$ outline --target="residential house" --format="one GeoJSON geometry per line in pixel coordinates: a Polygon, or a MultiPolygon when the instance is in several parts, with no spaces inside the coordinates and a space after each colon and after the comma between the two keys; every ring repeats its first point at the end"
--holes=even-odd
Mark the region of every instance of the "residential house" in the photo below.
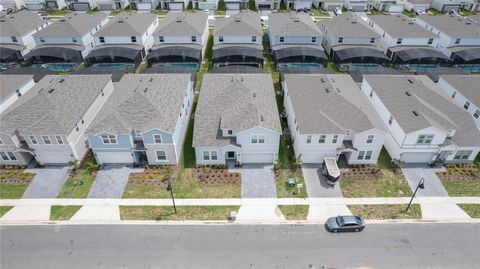
{"type": "Polygon", "coordinates": [[[431,163],[438,161],[449,163],[472,163],[480,150],[480,132],[470,116],[464,109],[459,107],[426,76],[410,76],[400,75],[396,76],[374,75],[368,75],[364,77],[361,89],[372,105],[389,132],[385,139],[385,147],[393,159],[407,163],[431,163]]]}
{"type": "Polygon", "coordinates": [[[463,8],[466,10],[477,12],[479,12],[480,10],[480,0],[473,0],[466,3],[463,8]]]}
{"type": "Polygon", "coordinates": [[[88,137],[88,143],[93,152],[98,164],[107,164],[111,163],[118,164],[146,164],[152,165],[165,164],[177,164],[181,154],[193,102],[193,82],[190,74],[128,74],[123,76],[111,95],[87,131],[88,137]]]}
{"type": "Polygon", "coordinates": [[[3,73],[0,77],[0,113],[4,111],[33,87],[35,83],[33,79],[33,75],[3,75],[3,73]]]}
{"type": "Polygon", "coordinates": [[[262,42],[263,32],[260,17],[257,13],[248,10],[244,10],[230,17],[218,18],[215,20],[213,54],[212,58],[214,66],[225,66],[233,64],[238,65],[254,65],[259,67],[263,67],[263,51],[262,42]]]}
{"type": "Polygon", "coordinates": [[[218,1],[220,0],[192,0],[192,4],[194,9],[205,10],[215,10],[217,9],[218,1]]]}
{"type": "Polygon", "coordinates": [[[282,0],[285,2],[285,6],[290,9],[297,10],[299,10],[310,9],[313,3],[313,0],[282,0]]]}
{"type": "Polygon", "coordinates": [[[144,11],[150,11],[156,9],[160,4],[160,0],[129,0],[129,5],[133,10],[144,11]]]}
{"type": "Polygon", "coordinates": [[[33,35],[35,40],[36,46],[26,57],[30,61],[36,64],[57,62],[81,63],[86,56],[93,50],[94,45],[93,34],[99,30],[107,23],[108,19],[105,13],[99,12],[94,14],[82,13],[69,13],[64,17],[53,23],[47,27],[39,31],[33,35]]]}
{"type": "Polygon", "coordinates": [[[158,15],[150,13],[121,13],[113,18],[101,29],[94,34],[95,49],[85,58],[86,65],[92,65],[100,63],[111,63],[124,64],[125,69],[129,70],[137,67],[146,55],[146,52],[154,46],[153,33],[158,25],[158,15]]]}
{"type": "Polygon", "coordinates": [[[165,10],[178,11],[176,12],[185,10],[188,5],[190,0],[160,0],[160,7],[165,10]]]}
{"type": "Polygon", "coordinates": [[[120,10],[125,8],[130,5],[128,0],[96,0],[97,4],[97,8],[100,10],[105,11],[120,10]]]}
{"type": "MultiPolygon", "coordinates": [[[[266,10],[277,10],[280,8],[280,4],[281,0],[256,0],[255,3],[255,5],[256,9],[261,11],[266,10]]],[[[310,0],[309,0],[310,2],[312,1],[310,0]]],[[[309,9],[311,6],[310,4],[310,6],[309,9]]]]}
{"type": "Polygon", "coordinates": [[[466,19],[473,22],[473,23],[480,24],[480,14],[476,14],[478,15],[468,16],[467,15],[466,19]]]}
{"type": "Polygon", "coordinates": [[[475,123],[478,128],[480,128],[480,76],[464,75],[441,75],[438,82],[438,87],[449,96],[452,98],[454,103],[458,106],[464,109],[472,116],[475,123]]]}
{"type": "Polygon", "coordinates": [[[426,12],[429,10],[432,3],[432,0],[407,0],[407,2],[405,2],[405,10],[407,10],[411,12],[426,12]]]}
{"type": "Polygon", "coordinates": [[[49,9],[56,10],[62,9],[67,7],[67,4],[65,0],[23,0],[23,2],[25,6],[28,10],[35,11],[40,11],[49,9]]]}
{"type": "Polygon", "coordinates": [[[328,11],[333,11],[337,8],[342,8],[344,1],[345,0],[313,0],[312,4],[316,7],[316,8],[321,9],[328,11]]]}
{"type": "Polygon", "coordinates": [[[4,14],[0,15],[0,63],[15,63],[22,59],[22,57],[31,51],[36,46],[33,36],[33,34],[47,26],[49,24],[48,20],[44,20],[38,15],[26,10],[22,10],[11,14],[4,14]]]}
{"type": "Polygon", "coordinates": [[[180,13],[169,13],[164,19],[160,21],[157,30],[153,33],[154,45],[149,53],[147,58],[149,65],[154,65],[160,67],[186,70],[193,72],[200,66],[209,36],[208,21],[208,14],[204,12],[184,12],[180,13]]]}
{"type": "Polygon", "coordinates": [[[384,51],[391,61],[402,69],[405,69],[411,72],[423,72],[428,69],[441,64],[449,64],[451,60],[440,51],[436,49],[439,38],[432,32],[418,25],[410,18],[400,15],[375,15],[367,17],[367,23],[374,31],[382,37],[379,45],[384,51]]]}
{"type": "Polygon", "coordinates": [[[82,12],[83,11],[88,11],[91,9],[95,9],[98,7],[97,2],[96,0],[65,0],[68,8],[73,11],[78,11],[82,12]]]}
{"type": "Polygon", "coordinates": [[[458,12],[462,6],[466,1],[464,0],[432,0],[431,8],[432,8],[443,13],[449,13],[450,11],[454,11],[458,12]]]}
{"type": "Polygon", "coordinates": [[[269,23],[268,28],[269,41],[274,60],[279,67],[288,63],[317,63],[325,66],[328,60],[321,45],[322,41],[322,34],[313,20],[310,15],[302,12],[300,13],[288,12],[290,13],[271,13],[268,18],[269,23]]]}
{"type": "Polygon", "coordinates": [[[416,23],[422,27],[432,32],[438,36],[438,49],[440,50],[454,62],[459,68],[472,73],[480,73],[480,24],[476,24],[466,18],[456,15],[445,14],[441,16],[436,16],[422,15],[417,17],[416,23]]]}
{"type": "Polygon", "coordinates": [[[357,85],[349,75],[322,75],[300,74],[284,74],[282,81],[282,87],[283,101],[285,105],[285,111],[296,158],[300,159],[304,163],[322,163],[325,157],[343,158],[350,164],[365,164],[376,163],[384,142],[386,130],[367,99],[362,93],[357,85]]]}
{"type": "Polygon", "coordinates": [[[64,76],[50,75],[45,77],[9,108],[0,115],[0,131],[3,145],[10,147],[6,157],[2,156],[1,164],[27,164],[33,156],[37,162],[43,165],[52,164],[64,164],[81,160],[87,151],[84,133],[112,91],[113,87],[110,75],[87,75],[64,76]]]}
{"type": "Polygon", "coordinates": [[[224,164],[229,161],[240,163],[272,163],[277,159],[281,132],[281,128],[271,76],[267,74],[206,74],[203,79],[198,103],[195,114],[193,141],[193,146],[195,150],[197,164],[224,164]]]}
{"type": "Polygon", "coordinates": [[[350,70],[359,67],[376,65],[380,64],[384,65],[389,63],[389,59],[379,46],[381,36],[370,28],[361,18],[350,12],[346,12],[329,20],[321,20],[318,25],[324,36],[322,44],[332,60],[336,64],[343,70],[350,70]]]}
{"type": "Polygon", "coordinates": [[[381,11],[387,13],[395,14],[402,13],[405,5],[406,0],[374,0],[373,2],[373,6],[376,10],[381,11]]]}
{"type": "Polygon", "coordinates": [[[2,6],[4,11],[9,9],[13,10],[17,10],[21,9],[23,5],[23,1],[21,0],[0,0],[0,6],[2,6]]]}
{"type": "Polygon", "coordinates": [[[363,12],[367,11],[371,9],[371,6],[368,0],[345,0],[343,6],[344,7],[348,10],[354,12],[363,12]]]}
{"type": "Polygon", "coordinates": [[[226,9],[229,14],[235,14],[239,12],[240,10],[244,10],[248,8],[248,0],[224,0],[226,9]]]}

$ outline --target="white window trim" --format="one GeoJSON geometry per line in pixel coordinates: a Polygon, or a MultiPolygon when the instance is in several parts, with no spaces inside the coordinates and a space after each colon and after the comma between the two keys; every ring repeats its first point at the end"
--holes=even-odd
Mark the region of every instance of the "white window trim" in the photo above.
{"type": "Polygon", "coordinates": [[[166,151],[164,150],[159,150],[155,151],[157,161],[160,162],[168,162],[168,156],[166,151]],[[163,160],[159,159],[159,155],[157,154],[160,152],[164,152],[165,156],[165,160],[163,160]]]}
{"type": "Polygon", "coordinates": [[[102,136],[101,134],[101,139],[103,144],[114,144],[118,144],[118,139],[116,135],[107,134],[103,134],[102,136]],[[108,140],[108,142],[106,143],[104,139],[104,136],[106,136],[108,140]],[[115,143],[113,143],[111,137],[113,137],[115,141],[115,143]]]}
{"type": "Polygon", "coordinates": [[[154,141],[153,139],[154,144],[163,144],[163,140],[161,134],[153,134],[153,137],[154,141]],[[158,142],[156,141],[156,137],[159,137],[160,138],[160,142],[158,142]]]}
{"type": "Polygon", "coordinates": [[[311,144],[312,140],[312,135],[307,135],[307,137],[305,143],[307,144],[311,144]]]}
{"type": "Polygon", "coordinates": [[[18,159],[14,153],[15,152],[8,151],[6,152],[5,152],[10,161],[18,161],[18,159]],[[12,157],[10,156],[10,154],[14,156],[13,157],[16,159],[12,159],[12,157]]]}
{"type": "Polygon", "coordinates": [[[50,137],[46,135],[42,135],[41,138],[42,138],[43,144],[50,145],[52,144],[52,141],[50,137]],[[46,143],[46,139],[44,138],[48,138],[49,143],[46,143]]]}
{"type": "Polygon", "coordinates": [[[60,135],[55,135],[55,140],[57,143],[57,144],[61,145],[65,144],[63,140],[63,137],[60,135]],[[59,142],[60,140],[61,142],[61,143],[59,142]]]}
{"type": "Polygon", "coordinates": [[[204,150],[203,152],[202,150],[202,155],[203,161],[217,161],[218,159],[218,152],[214,150],[208,151],[210,150],[204,150]],[[215,154],[215,159],[211,158],[213,157],[213,151],[215,154]],[[208,157],[208,159],[207,159],[204,157],[208,157]],[[204,154],[207,153],[206,155],[204,154]]]}
{"type": "Polygon", "coordinates": [[[359,151],[357,155],[357,160],[364,160],[366,153],[365,151],[359,151]]]}
{"type": "Polygon", "coordinates": [[[265,135],[251,135],[250,138],[250,144],[265,144],[266,142],[266,140],[265,135]],[[260,143],[261,138],[263,138],[264,143],[260,143]],[[253,142],[253,139],[254,137],[257,142],[253,142]]]}
{"type": "Polygon", "coordinates": [[[31,135],[30,134],[29,139],[32,145],[37,145],[38,143],[38,141],[36,137],[37,136],[31,135]],[[33,142],[32,137],[34,138],[35,142],[33,142]]]}
{"type": "Polygon", "coordinates": [[[367,135],[366,145],[367,144],[372,144],[375,138],[375,135],[371,134],[369,135],[367,135]],[[369,141],[370,135],[372,137],[370,143],[369,141]]]}
{"type": "Polygon", "coordinates": [[[321,134],[320,136],[319,134],[318,143],[321,144],[326,144],[326,140],[327,136],[323,134],[321,134]],[[323,136],[323,142],[320,141],[323,136]]]}

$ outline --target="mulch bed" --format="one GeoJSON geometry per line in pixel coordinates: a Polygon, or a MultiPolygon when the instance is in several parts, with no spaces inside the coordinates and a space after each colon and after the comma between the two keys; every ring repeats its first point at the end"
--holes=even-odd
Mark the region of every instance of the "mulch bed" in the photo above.
{"type": "Polygon", "coordinates": [[[437,172],[437,175],[443,180],[465,180],[480,179],[480,168],[479,170],[476,166],[469,164],[447,164],[446,166],[445,164],[446,171],[444,172],[437,172]]]}
{"type": "Polygon", "coordinates": [[[370,179],[373,177],[378,177],[382,175],[383,174],[381,170],[381,169],[376,166],[372,165],[356,165],[348,168],[341,169],[341,178],[350,179],[370,179]]]}
{"type": "Polygon", "coordinates": [[[216,184],[220,183],[225,184],[239,184],[241,181],[241,177],[240,173],[232,173],[228,172],[228,167],[225,165],[209,165],[211,166],[203,165],[197,165],[195,169],[195,174],[198,179],[202,182],[208,184],[216,184]]]}
{"type": "Polygon", "coordinates": [[[166,185],[168,182],[168,177],[173,182],[176,178],[178,167],[173,165],[159,165],[157,166],[149,166],[145,167],[144,172],[132,173],[129,176],[129,184],[133,184],[147,186],[155,186],[166,185]]]}
{"type": "Polygon", "coordinates": [[[0,167],[0,184],[11,184],[15,185],[28,184],[32,181],[35,175],[34,173],[29,173],[24,171],[26,167],[27,166],[22,166],[16,165],[18,166],[4,166],[0,167]]]}

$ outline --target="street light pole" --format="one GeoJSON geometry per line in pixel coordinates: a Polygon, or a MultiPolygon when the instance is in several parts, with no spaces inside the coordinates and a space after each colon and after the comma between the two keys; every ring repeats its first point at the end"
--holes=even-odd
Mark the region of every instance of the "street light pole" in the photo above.
{"type": "Polygon", "coordinates": [[[422,189],[424,189],[424,180],[425,182],[424,178],[421,178],[415,190],[407,207],[405,211],[406,212],[408,211],[415,196],[419,188],[422,189]]]}
{"type": "Polygon", "coordinates": [[[171,195],[173,205],[175,214],[177,213],[174,197],[173,190],[170,179],[169,177],[168,180],[167,191],[169,191],[171,195]]]}

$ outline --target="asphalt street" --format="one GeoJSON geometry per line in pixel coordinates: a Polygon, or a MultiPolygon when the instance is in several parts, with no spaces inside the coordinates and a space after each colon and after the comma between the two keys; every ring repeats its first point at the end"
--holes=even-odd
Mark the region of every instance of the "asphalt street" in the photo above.
{"type": "Polygon", "coordinates": [[[369,224],[363,232],[350,234],[329,234],[322,225],[267,225],[263,226],[241,225],[50,225],[28,226],[0,226],[1,258],[0,269],[19,268],[181,268],[478,268],[480,264],[480,223],[453,224],[423,223],[415,224],[369,224]]]}

